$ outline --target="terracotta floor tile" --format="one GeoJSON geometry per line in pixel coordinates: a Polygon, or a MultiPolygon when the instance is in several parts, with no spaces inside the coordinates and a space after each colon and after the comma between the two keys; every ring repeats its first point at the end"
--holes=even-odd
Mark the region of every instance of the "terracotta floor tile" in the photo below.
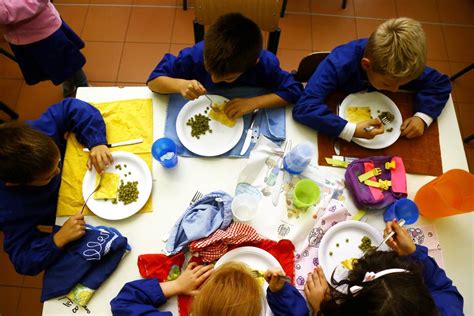
{"type": "Polygon", "coordinates": [[[300,12],[307,13],[311,12],[311,0],[287,0],[286,12],[300,12]]]}
{"type": "Polygon", "coordinates": [[[419,21],[428,22],[438,22],[440,21],[437,4],[437,0],[415,0],[417,1],[409,0],[395,0],[396,7],[397,11],[399,17],[409,17],[415,19],[419,21]]]}
{"type": "MultiPolygon", "coordinates": [[[[474,102],[474,70],[472,70],[460,77],[451,82],[454,90],[457,102],[472,103],[474,102]]],[[[451,75],[453,75],[461,70],[465,67],[469,65],[469,63],[458,63],[450,62],[451,75]]],[[[474,118],[474,117],[471,117],[471,122],[474,118]]]]}
{"type": "Polygon", "coordinates": [[[41,294],[41,289],[23,288],[21,291],[19,307],[18,306],[17,315],[20,316],[41,316],[42,314],[43,305],[40,300],[41,294]]]}
{"type": "Polygon", "coordinates": [[[446,51],[446,47],[443,34],[442,28],[440,25],[428,24],[423,24],[423,29],[425,33],[427,41],[427,58],[433,60],[448,60],[448,56],[446,51]]]}
{"type": "MultiPolygon", "coordinates": [[[[3,232],[0,232],[0,265],[2,270],[0,274],[0,286],[21,286],[23,281],[23,276],[16,273],[16,272],[9,258],[8,254],[4,251],[3,244],[4,237],[3,232]]],[[[0,304],[0,315],[3,315],[1,308],[2,305],[0,304]]],[[[0,294],[0,302],[2,298],[0,294]]],[[[1,293],[1,288],[0,291],[1,293]]]]}
{"type": "Polygon", "coordinates": [[[18,79],[0,79],[0,100],[10,107],[10,108],[15,109],[21,89],[22,84],[24,80],[18,79]]]}
{"type": "Polygon", "coordinates": [[[312,50],[301,50],[283,49],[279,49],[277,55],[279,59],[281,68],[289,72],[294,71],[292,70],[297,70],[299,64],[302,58],[310,54],[312,50]]]}
{"type": "Polygon", "coordinates": [[[279,24],[281,29],[281,33],[280,37],[279,48],[296,49],[311,50],[312,48],[311,20],[311,15],[304,15],[288,13],[283,20],[282,18],[279,24]]]}
{"type": "Polygon", "coordinates": [[[385,20],[368,19],[358,18],[356,20],[357,38],[367,38],[375,31],[377,27],[385,21],[385,20]]]}
{"type": "Polygon", "coordinates": [[[366,17],[389,18],[397,17],[397,13],[395,5],[395,0],[354,0],[354,11],[356,16],[366,17]]]}
{"type": "Polygon", "coordinates": [[[467,103],[457,102],[457,106],[459,113],[458,118],[458,122],[460,127],[461,133],[461,135],[463,138],[468,136],[472,134],[474,134],[474,126],[473,122],[474,114],[474,102],[470,103],[467,103]]]}
{"type": "Polygon", "coordinates": [[[185,11],[181,9],[176,9],[175,15],[174,26],[172,32],[172,36],[171,41],[172,43],[189,44],[194,44],[193,22],[195,15],[194,9],[189,9],[185,11]]]}
{"type": "Polygon", "coordinates": [[[140,8],[134,7],[131,16],[126,38],[126,42],[142,42],[169,43],[171,39],[171,34],[173,26],[174,17],[176,8],[140,8]]]}
{"type": "Polygon", "coordinates": [[[329,51],[337,46],[348,42],[356,38],[356,33],[355,22],[353,18],[345,18],[321,16],[312,16],[312,29],[313,47],[313,51],[329,51]]]}
{"type": "Polygon", "coordinates": [[[82,39],[86,41],[101,41],[120,42],[124,41],[128,23],[131,11],[131,7],[105,6],[90,6],[86,18],[82,34],[82,39]]]}
{"type": "Polygon", "coordinates": [[[128,4],[133,4],[133,0],[90,0],[90,4],[112,4],[110,5],[119,4],[125,5],[128,4]]]}
{"type": "Polygon", "coordinates": [[[89,81],[89,84],[93,87],[111,87],[116,86],[116,84],[115,82],[97,81],[89,81]]]}
{"type": "Polygon", "coordinates": [[[25,288],[37,288],[41,289],[43,285],[43,277],[44,273],[43,272],[36,276],[24,276],[23,282],[22,286],[25,288]]]}
{"type": "Polygon", "coordinates": [[[169,53],[171,53],[173,55],[177,56],[181,50],[185,48],[190,47],[190,45],[184,44],[173,44],[173,42],[170,46],[169,53]]]}
{"type": "Polygon", "coordinates": [[[117,81],[116,86],[120,88],[131,86],[145,86],[144,83],[138,83],[122,82],[118,82],[117,81]]]}
{"type": "Polygon", "coordinates": [[[0,315],[5,316],[17,316],[17,310],[20,299],[21,288],[17,287],[0,286],[0,315]]]}
{"type": "Polygon", "coordinates": [[[58,102],[63,99],[62,90],[62,85],[54,86],[50,81],[43,81],[33,86],[29,86],[23,83],[17,106],[17,110],[22,120],[36,119],[51,105],[58,102]]]}
{"type": "Polygon", "coordinates": [[[469,169],[471,173],[474,173],[474,146],[465,144],[464,147],[468,163],[469,169]]]}
{"type": "Polygon", "coordinates": [[[354,16],[354,0],[347,0],[347,4],[345,9],[342,8],[342,0],[311,0],[311,12],[321,14],[331,14],[348,16],[354,16]]]}
{"type": "Polygon", "coordinates": [[[154,68],[162,58],[169,50],[169,44],[145,43],[125,43],[117,81],[122,82],[135,82],[144,84],[146,80],[154,68]]]}
{"type": "Polygon", "coordinates": [[[440,72],[449,76],[451,75],[451,72],[450,63],[447,61],[429,60],[428,58],[427,65],[428,66],[437,70],[440,72]]]}
{"type": "Polygon", "coordinates": [[[104,81],[115,82],[117,75],[123,48],[123,43],[92,42],[87,42],[83,52],[87,59],[84,69],[90,81],[104,81]]]}
{"type": "Polygon", "coordinates": [[[174,6],[179,5],[177,6],[182,6],[182,1],[178,0],[133,0],[134,5],[151,5],[170,6],[174,6]]]}
{"type": "MultiPolygon", "coordinates": [[[[23,79],[23,77],[20,69],[17,63],[8,58],[2,54],[1,56],[0,54],[0,78],[8,78],[23,79]]],[[[0,42],[0,47],[7,51],[11,53],[11,50],[9,44],[5,42],[1,43],[0,42]]]]}
{"type": "Polygon", "coordinates": [[[474,28],[470,27],[465,27],[451,26],[443,25],[443,32],[446,45],[447,53],[450,61],[461,62],[474,62],[474,28]]]}
{"type": "Polygon", "coordinates": [[[57,4],[65,3],[66,4],[87,4],[91,1],[89,0],[55,0],[54,2],[55,6],[57,4]]]}
{"type": "Polygon", "coordinates": [[[84,25],[85,18],[88,10],[88,6],[80,6],[62,5],[58,4],[56,7],[60,14],[62,19],[74,30],[77,35],[81,36],[84,25]]]}
{"type": "Polygon", "coordinates": [[[474,1],[470,0],[437,0],[440,17],[441,21],[445,23],[466,24],[474,24],[474,1]]]}

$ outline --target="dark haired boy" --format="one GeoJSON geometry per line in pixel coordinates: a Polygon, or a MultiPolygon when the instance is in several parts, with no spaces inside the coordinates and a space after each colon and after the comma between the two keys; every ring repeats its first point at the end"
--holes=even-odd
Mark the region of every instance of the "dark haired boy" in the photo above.
{"type": "Polygon", "coordinates": [[[233,119],[259,108],[267,108],[283,106],[297,101],[303,90],[301,84],[294,80],[293,76],[280,68],[278,58],[271,53],[262,49],[262,34],[257,24],[239,13],[229,13],[218,18],[214,24],[210,26],[205,35],[205,40],[189,48],[183,49],[177,57],[167,53],[150,75],[147,81],[147,85],[152,91],[165,94],[172,93],[179,93],[184,97],[190,100],[194,100],[200,96],[206,94],[208,90],[221,87],[244,86],[262,87],[269,89],[273,93],[250,98],[237,98],[228,102],[225,108],[226,115],[233,119]]]}
{"type": "Polygon", "coordinates": [[[46,269],[61,253],[67,244],[82,237],[85,233],[84,215],[77,214],[68,219],[60,229],[53,234],[42,231],[41,227],[54,225],[59,188],[61,180],[61,162],[64,157],[66,146],[65,134],[70,132],[75,134],[79,142],[90,148],[90,158],[87,165],[90,170],[93,165],[100,174],[112,161],[112,157],[107,147],[105,124],[99,111],[87,103],[76,99],[68,98],[52,106],[37,120],[24,122],[8,122],[0,125],[0,229],[4,234],[4,248],[18,273],[28,275],[35,275],[46,269]]]}

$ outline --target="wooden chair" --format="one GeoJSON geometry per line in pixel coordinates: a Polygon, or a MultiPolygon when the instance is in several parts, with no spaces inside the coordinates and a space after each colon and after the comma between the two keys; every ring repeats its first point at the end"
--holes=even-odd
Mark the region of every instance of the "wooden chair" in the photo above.
{"type": "Polygon", "coordinates": [[[301,82],[307,82],[311,77],[314,72],[317,68],[320,63],[329,55],[329,52],[316,52],[311,54],[304,57],[300,62],[297,71],[293,70],[292,73],[295,79],[301,82]]]}
{"type": "Polygon", "coordinates": [[[230,12],[238,12],[253,20],[263,31],[269,32],[267,45],[267,49],[276,55],[280,36],[280,29],[278,26],[280,16],[279,15],[281,7],[281,0],[196,0],[195,9],[195,18],[193,23],[195,43],[198,43],[204,39],[204,26],[211,25],[217,17],[230,12]]]}

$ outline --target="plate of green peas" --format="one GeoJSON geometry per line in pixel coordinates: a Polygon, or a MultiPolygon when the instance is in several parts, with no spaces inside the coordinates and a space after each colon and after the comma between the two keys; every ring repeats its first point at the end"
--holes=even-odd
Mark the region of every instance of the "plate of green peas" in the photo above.
{"type": "MultiPolygon", "coordinates": [[[[106,198],[94,198],[92,195],[87,201],[87,207],[96,215],[102,218],[110,220],[119,220],[127,218],[133,215],[141,209],[149,199],[152,188],[152,178],[150,169],[143,159],[133,153],[121,151],[112,152],[113,160],[113,164],[106,169],[104,173],[112,173],[118,176],[118,181],[111,182],[103,181],[106,177],[103,177],[99,187],[105,186],[104,188],[108,193],[113,195],[106,198]]],[[[83,179],[82,190],[84,201],[96,189],[99,182],[96,178],[100,177],[94,168],[87,171],[83,179]]]]}
{"type": "Polygon", "coordinates": [[[189,150],[194,153],[201,156],[211,157],[220,155],[232,149],[239,141],[242,136],[244,128],[244,122],[242,117],[237,119],[234,126],[230,127],[210,118],[209,115],[211,108],[217,104],[221,104],[230,101],[226,98],[218,95],[207,94],[202,96],[185,104],[178,114],[176,122],[176,127],[177,135],[182,144],[189,150]]]}

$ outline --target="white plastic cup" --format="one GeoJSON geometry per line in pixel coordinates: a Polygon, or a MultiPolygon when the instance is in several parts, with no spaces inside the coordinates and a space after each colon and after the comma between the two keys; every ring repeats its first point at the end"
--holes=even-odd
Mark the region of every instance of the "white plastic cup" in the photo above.
{"type": "Polygon", "coordinates": [[[302,173],[311,161],[315,154],[315,147],[310,141],[306,141],[299,144],[295,147],[284,157],[284,161],[283,166],[286,171],[292,174],[298,174],[302,173]]]}
{"type": "Polygon", "coordinates": [[[236,195],[233,200],[231,206],[232,212],[236,220],[243,222],[247,222],[253,219],[257,215],[258,209],[258,205],[260,201],[259,197],[251,194],[243,193],[242,194],[236,195]]]}

